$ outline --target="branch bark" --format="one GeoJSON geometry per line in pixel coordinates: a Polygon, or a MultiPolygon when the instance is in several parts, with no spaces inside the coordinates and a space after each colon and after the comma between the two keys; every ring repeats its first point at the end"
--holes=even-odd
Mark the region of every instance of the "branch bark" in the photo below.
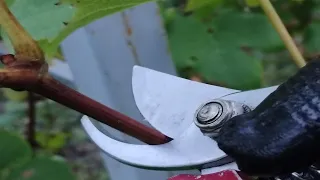
{"type": "Polygon", "coordinates": [[[0,72],[0,87],[4,87],[11,88],[15,90],[25,90],[36,93],[59,103],[97,120],[120,131],[138,139],[148,144],[153,145],[166,143],[173,139],[152,128],[148,127],[143,124],[100,103],[64,85],[53,78],[47,73],[43,73],[42,70],[47,68],[46,64],[42,65],[37,62],[27,62],[15,61],[14,56],[10,55],[7,55],[2,57],[2,61],[5,65],[7,67],[0,72]]]}
{"type": "Polygon", "coordinates": [[[1,61],[5,65],[4,69],[0,70],[0,87],[4,87],[11,88],[15,90],[25,90],[39,94],[86,115],[129,135],[134,137],[148,144],[164,144],[172,139],[168,137],[156,130],[148,127],[128,117],[99,103],[76,91],[60,83],[48,75],[48,66],[45,62],[44,54],[38,44],[22,26],[11,12],[6,5],[5,0],[0,0],[0,24],[8,34],[15,51],[15,55],[4,55],[0,57],[1,61]]]}

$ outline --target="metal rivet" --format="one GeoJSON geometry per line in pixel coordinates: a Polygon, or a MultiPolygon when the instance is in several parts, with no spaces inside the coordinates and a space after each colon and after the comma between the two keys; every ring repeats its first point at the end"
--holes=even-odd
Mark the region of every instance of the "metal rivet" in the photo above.
{"type": "Polygon", "coordinates": [[[249,107],[241,103],[238,103],[233,101],[229,101],[225,100],[215,99],[201,105],[196,112],[195,117],[194,123],[195,123],[197,127],[199,127],[203,134],[212,138],[217,136],[221,128],[226,121],[237,115],[245,113],[250,111],[249,107]]]}
{"type": "Polygon", "coordinates": [[[222,106],[220,104],[216,103],[207,103],[209,104],[205,104],[199,111],[197,115],[197,118],[200,123],[205,124],[209,123],[216,118],[218,118],[220,114],[221,116],[222,110],[222,106]]]}

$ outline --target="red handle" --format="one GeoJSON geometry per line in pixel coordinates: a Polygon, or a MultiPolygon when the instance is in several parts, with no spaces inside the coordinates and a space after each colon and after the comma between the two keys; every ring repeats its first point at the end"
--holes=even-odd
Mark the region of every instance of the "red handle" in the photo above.
{"type": "Polygon", "coordinates": [[[167,180],[250,180],[250,178],[236,171],[232,170],[226,170],[224,171],[223,171],[211,174],[203,175],[193,175],[183,174],[172,177],[167,180]]]}

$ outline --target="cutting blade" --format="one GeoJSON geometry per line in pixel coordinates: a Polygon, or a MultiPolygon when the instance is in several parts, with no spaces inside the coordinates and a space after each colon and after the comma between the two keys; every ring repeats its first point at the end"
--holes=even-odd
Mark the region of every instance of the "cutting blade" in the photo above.
{"type": "Polygon", "coordinates": [[[146,120],[155,128],[164,134],[170,137],[175,138],[179,136],[186,129],[193,123],[194,114],[200,105],[210,99],[218,98],[233,93],[240,92],[236,90],[202,83],[189,80],[142,67],[138,66],[134,66],[133,70],[132,85],[134,98],[138,108],[146,120]]]}

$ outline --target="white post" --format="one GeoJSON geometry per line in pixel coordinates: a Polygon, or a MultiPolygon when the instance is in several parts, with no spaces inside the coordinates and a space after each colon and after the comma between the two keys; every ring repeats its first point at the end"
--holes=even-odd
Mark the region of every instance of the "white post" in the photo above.
{"type": "MultiPolygon", "coordinates": [[[[137,108],[133,97],[131,83],[133,65],[139,65],[170,74],[175,75],[175,69],[168,50],[166,33],[163,24],[156,2],[150,2],[98,20],[78,30],[68,37],[62,44],[63,53],[69,65],[74,78],[74,82],[78,90],[88,96],[114,109],[142,122],[142,117],[137,108]]],[[[103,158],[111,180],[164,180],[178,172],[153,171],[136,168],[122,164],[106,155],[102,153],[103,158]]],[[[100,124],[104,133],[118,140],[133,143],[142,143],[135,139],[107,126],[100,124]]]]}

